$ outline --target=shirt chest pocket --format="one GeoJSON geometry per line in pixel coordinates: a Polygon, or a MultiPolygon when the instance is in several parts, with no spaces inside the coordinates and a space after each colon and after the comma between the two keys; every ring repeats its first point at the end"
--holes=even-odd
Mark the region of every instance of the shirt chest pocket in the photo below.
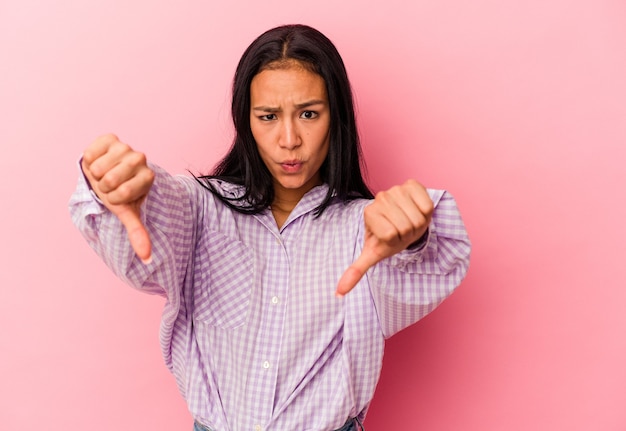
{"type": "Polygon", "coordinates": [[[225,237],[218,233],[212,240],[203,245],[202,250],[203,256],[200,257],[202,264],[197,267],[197,279],[199,279],[194,290],[194,320],[207,325],[224,329],[234,329],[244,325],[247,321],[251,294],[254,281],[254,255],[251,249],[242,243],[225,237]]]}

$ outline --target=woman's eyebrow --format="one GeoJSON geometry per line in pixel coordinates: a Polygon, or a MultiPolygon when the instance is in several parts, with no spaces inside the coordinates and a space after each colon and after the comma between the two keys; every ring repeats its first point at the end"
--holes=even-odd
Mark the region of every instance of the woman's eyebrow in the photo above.
{"type": "Polygon", "coordinates": [[[316,99],[294,105],[299,109],[306,108],[311,106],[323,104],[326,104],[326,101],[319,99],[316,99]]]}
{"type": "Polygon", "coordinates": [[[280,112],[281,110],[281,109],[276,107],[262,106],[259,106],[251,108],[255,111],[260,111],[273,113],[276,112],[280,112]]]}
{"type": "MultiPolygon", "coordinates": [[[[327,102],[321,99],[312,100],[297,104],[294,106],[298,109],[301,109],[317,105],[325,105],[327,102]]],[[[278,107],[265,106],[261,105],[263,106],[258,106],[251,108],[255,111],[259,111],[273,113],[282,111],[282,109],[278,107]]]]}

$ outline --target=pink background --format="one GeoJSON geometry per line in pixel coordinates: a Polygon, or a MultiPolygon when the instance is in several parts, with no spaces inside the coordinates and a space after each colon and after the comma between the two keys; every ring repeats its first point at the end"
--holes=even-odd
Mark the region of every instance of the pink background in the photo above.
{"type": "Polygon", "coordinates": [[[191,430],[191,419],[158,352],[158,328],[163,300],[135,292],[114,278],[72,227],[66,206],[77,175],[75,163],[82,149],[99,134],[112,131],[173,173],[208,170],[230,144],[229,86],[238,57],[255,36],[276,24],[305,22],[328,34],[344,56],[356,93],[362,134],[372,185],[380,190],[412,176],[431,187],[448,188],[457,198],[475,247],[470,272],[462,287],[432,315],[390,340],[380,385],[366,423],[367,430],[626,430],[626,199],[626,3],[622,0],[465,0],[369,2],[346,0],[232,2],[141,0],[1,0],[0,5],[0,239],[0,429],[93,430],[191,430]]]}

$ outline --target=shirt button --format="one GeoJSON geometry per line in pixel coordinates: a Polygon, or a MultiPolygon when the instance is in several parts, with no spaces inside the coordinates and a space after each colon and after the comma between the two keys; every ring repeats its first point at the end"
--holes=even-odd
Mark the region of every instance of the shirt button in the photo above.
{"type": "Polygon", "coordinates": [[[277,245],[281,245],[281,243],[280,239],[276,238],[276,243],[277,245]]]}
{"type": "Polygon", "coordinates": [[[272,304],[278,304],[279,302],[279,298],[277,296],[273,296],[271,300],[272,304]]]}
{"type": "Polygon", "coordinates": [[[254,428],[255,430],[256,431],[262,431],[262,428],[260,424],[256,424],[254,428]]]}
{"type": "Polygon", "coordinates": [[[270,367],[270,363],[267,361],[266,360],[263,364],[263,368],[268,369],[270,367]]]}

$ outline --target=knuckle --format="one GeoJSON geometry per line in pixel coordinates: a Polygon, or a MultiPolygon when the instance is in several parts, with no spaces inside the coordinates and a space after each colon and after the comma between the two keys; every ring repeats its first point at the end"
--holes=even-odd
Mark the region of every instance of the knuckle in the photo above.
{"type": "Polygon", "coordinates": [[[114,141],[116,142],[113,142],[111,147],[113,151],[119,154],[124,154],[129,152],[132,151],[129,145],[119,141],[114,141]]]}
{"type": "Polygon", "coordinates": [[[129,154],[128,159],[130,164],[134,167],[145,165],[146,165],[146,157],[144,153],[133,151],[132,150],[129,154]]]}
{"type": "Polygon", "coordinates": [[[430,217],[434,211],[434,202],[430,199],[428,199],[426,203],[424,205],[424,211],[423,211],[426,216],[430,217]]]}
{"type": "Polygon", "coordinates": [[[148,168],[145,172],[145,175],[147,183],[151,185],[153,184],[155,178],[155,174],[153,170],[149,169],[148,168]]]}
{"type": "Polygon", "coordinates": [[[133,199],[133,191],[131,186],[127,183],[124,183],[118,186],[116,190],[116,196],[118,200],[119,203],[127,203],[132,201],[133,199]]]}
{"type": "Polygon", "coordinates": [[[111,133],[107,133],[96,138],[93,144],[96,145],[102,145],[109,146],[118,140],[117,136],[111,133]]]}
{"type": "Polygon", "coordinates": [[[375,200],[382,203],[386,203],[389,199],[389,195],[390,191],[388,190],[386,191],[382,191],[378,192],[375,196],[375,200]]]}
{"type": "Polygon", "coordinates": [[[119,180],[118,176],[113,172],[109,171],[101,178],[99,182],[101,187],[108,190],[113,190],[118,187],[119,180]]]}
{"type": "Polygon", "coordinates": [[[390,243],[398,239],[400,233],[396,230],[391,228],[388,228],[383,230],[379,233],[379,239],[387,243],[390,243]]]}
{"type": "Polygon", "coordinates": [[[90,165],[94,162],[95,158],[94,152],[91,147],[89,147],[84,150],[83,155],[83,160],[86,165],[90,165]]]}
{"type": "Polygon", "coordinates": [[[397,195],[403,192],[403,187],[399,185],[395,185],[388,189],[388,195],[397,195]]]}
{"type": "Polygon", "coordinates": [[[415,214],[412,220],[411,220],[414,227],[418,228],[422,226],[426,223],[428,216],[427,214],[421,211],[419,211],[419,212],[415,214]]]}
{"type": "Polygon", "coordinates": [[[87,166],[89,167],[87,168],[88,172],[95,180],[100,181],[102,178],[104,174],[99,166],[95,163],[87,166]]]}
{"type": "Polygon", "coordinates": [[[118,192],[111,192],[106,194],[107,200],[109,204],[114,205],[119,205],[121,202],[117,193],[118,192]]]}
{"type": "Polygon", "coordinates": [[[412,238],[416,235],[419,230],[418,226],[413,225],[409,225],[405,227],[404,227],[400,230],[399,231],[399,237],[402,241],[406,241],[407,240],[412,241],[412,238]]]}
{"type": "Polygon", "coordinates": [[[108,142],[112,142],[119,141],[119,139],[115,134],[111,133],[107,133],[101,137],[102,140],[108,142]]]}
{"type": "Polygon", "coordinates": [[[96,162],[90,162],[84,159],[81,164],[81,168],[88,179],[93,179],[98,180],[102,177],[103,173],[96,162]]]}

